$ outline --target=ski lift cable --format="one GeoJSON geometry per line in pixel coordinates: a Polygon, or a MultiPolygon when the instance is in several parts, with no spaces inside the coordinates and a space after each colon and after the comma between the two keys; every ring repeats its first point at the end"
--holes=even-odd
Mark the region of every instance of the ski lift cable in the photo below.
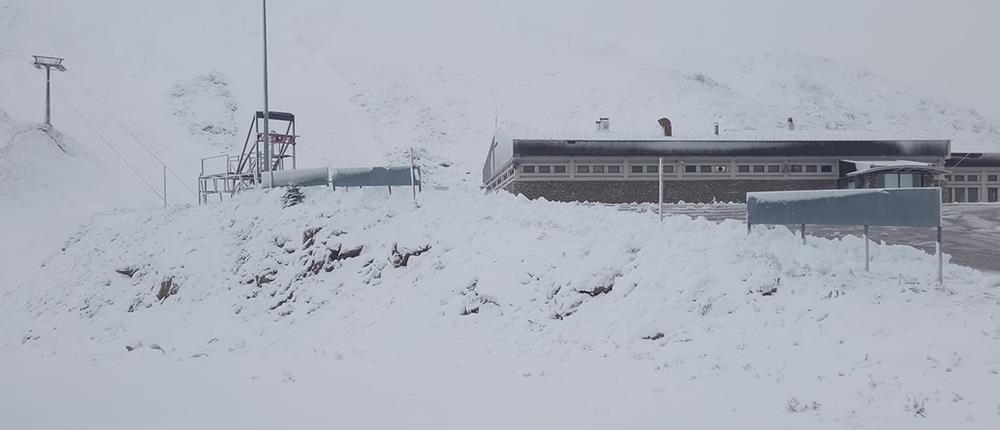
{"type": "Polygon", "coordinates": [[[126,166],[153,192],[156,196],[162,200],[163,197],[139,172],[127,159],[124,155],[119,152],[100,132],[94,124],[89,121],[82,113],[57,87],[53,86],[53,88],[58,96],[64,100],[67,104],[91,129],[100,139],[104,144],[110,148],[113,153],[117,155],[126,166]]]}
{"type": "Polygon", "coordinates": [[[24,62],[29,64],[33,63],[31,61],[26,59],[19,55],[14,55],[0,51],[0,57],[6,57],[16,61],[19,61],[24,62]]]}
{"type": "Polygon", "coordinates": [[[84,83],[71,72],[66,72],[102,109],[144,149],[157,161],[176,179],[187,189],[192,193],[197,195],[197,193],[172,169],[150,148],[138,137],[136,133],[123,123],[84,83]]]}

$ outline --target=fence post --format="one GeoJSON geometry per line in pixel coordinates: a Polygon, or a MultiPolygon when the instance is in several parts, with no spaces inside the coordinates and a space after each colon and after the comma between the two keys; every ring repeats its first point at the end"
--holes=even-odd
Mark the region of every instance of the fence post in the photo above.
{"type": "Polygon", "coordinates": [[[870,267],[870,260],[869,253],[870,255],[869,246],[869,226],[865,224],[864,229],[865,253],[865,271],[869,273],[870,267]]]}
{"type": "Polygon", "coordinates": [[[937,237],[936,248],[938,260],[938,282],[943,285],[943,255],[942,232],[942,227],[938,225],[937,230],[937,237]]]}
{"type": "Polygon", "coordinates": [[[658,187],[659,201],[658,212],[661,224],[663,220],[663,160],[661,156],[658,160],[658,187]]]}

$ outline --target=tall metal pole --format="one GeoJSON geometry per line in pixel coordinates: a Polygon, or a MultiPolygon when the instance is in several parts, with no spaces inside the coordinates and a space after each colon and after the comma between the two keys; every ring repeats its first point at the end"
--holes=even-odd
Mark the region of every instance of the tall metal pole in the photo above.
{"type": "Polygon", "coordinates": [[[50,98],[50,86],[51,68],[46,67],[46,97],[45,120],[45,124],[51,128],[50,98]]]}
{"type": "Polygon", "coordinates": [[[267,29],[266,6],[266,0],[262,0],[262,12],[263,20],[262,24],[263,48],[263,78],[264,110],[263,122],[264,132],[264,153],[265,165],[264,170],[269,172],[269,182],[268,187],[273,186],[273,172],[271,172],[271,148],[269,124],[268,82],[267,49],[267,29]]]}
{"type": "Polygon", "coordinates": [[[165,164],[163,164],[163,203],[164,207],[167,207],[167,170],[165,164]]]}

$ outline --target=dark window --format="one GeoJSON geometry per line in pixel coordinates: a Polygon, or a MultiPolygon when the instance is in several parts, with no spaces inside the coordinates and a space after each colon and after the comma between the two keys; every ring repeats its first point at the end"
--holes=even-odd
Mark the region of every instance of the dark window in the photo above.
{"type": "Polygon", "coordinates": [[[944,188],[943,191],[943,203],[951,203],[953,198],[952,188],[944,188]]]}
{"type": "Polygon", "coordinates": [[[748,165],[739,165],[738,168],[738,172],[741,173],[749,173],[750,171],[750,166],[748,165]]]}
{"type": "Polygon", "coordinates": [[[968,188],[967,191],[968,198],[968,202],[972,203],[976,203],[979,202],[979,189],[977,188],[968,188]]]}
{"type": "Polygon", "coordinates": [[[621,166],[615,165],[610,165],[612,166],[607,166],[607,169],[608,173],[616,174],[620,174],[621,172],[621,166]]]}
{"type": "Polygon", "coordinates": [[[1000,201],[1000,193],[997,193],[1000,189],[996,188],[988,188],[987,191],[987,201],[990,202],[996,202],[1000,201]]]}
{"type": "Polygon", "coordinates": [[[965,180],[965,176],[963,175],[955,175],[954,177],[954,181],[959,182],[964,182],[965,180]]]}
{"type": "Polygon", "coordinates": [[[978,182],[978,175],[968,175],[967,177],[967,181],[972,182],[978,182]]]}
{"type": "Polygon", "coordinates": [[[822,165],[821,167],[820,165],[821,172],[826,173],[831,173],[832,171],[832,166],[830,165],[822,165]]]}
{"type": "Polygon", "coordinates": [[[754,165],[753,168],[753,172],[756,173],[761,173],[765,172],[765,166],[761,165],[754,165]]]}
{"type": "Polygon", "coordinates": [[[603,174],[604,172],[605,174],[605,166],[601,165],[597,165],[599,166],[593,166],[592,168],[592,172],[596,174],[599,173],[603,174]]]}
{"type": "Polygon", "coordinates": [[[590,166],[582,165],[578,165],[576,169],[577,173],[590,173],[590,166]]]}
{"type": "Polygon", "coordinates": [[[522,167],[522,172],[525,173],[535,173],[535,166],[527,166],[527,165],[522,167]]]}
{"type": "Polygon", "coordinates": [[[966,197],[965,188],[955,188],[954,191],[954,202],[959,203],[963,203],[966,201],[966,197]]]}
{"type": "Polygon", "coordinates": [[[658,173],[658,166],[656,165],[652,165],[654,166],[646,166],[646,173],[658,173]]]}
{"type": "Polygon", "coordinates": [[[546,174],[551,173],[551,166],[550,166],[544,165],[546,166],[538,166],[538,173],[544,173],[546,174]]]}
{"type": "Polygon", "coordinates": [[[989,182],[996,182],[998,181],[998,177],[1000,177],[1000,176],[996,175],[988,175],[987,179],[988,179],[989,182]]]}
{"type": "Polygon", "coordinates": [[[768,173],[780,173],[781,171],[781,166],[779,165],[768,165],[767,168],[768,173]]]}
{"type": "Polygon", "coordinates": [[[951,181],[952,179],[952,175],[945,175],[945,180],[947,181],[951,181]]]}
{"type": "Polygon", "coordinates": [[[554,173],[561,174],[565,174],[566,172],[566,166],[562,165],[555,165],[557,166],[553,166],[553,169],[554,173]]]}
{"type": "Polygon", "coordinates": [[[708,165],[703,165],[699,166],[699,172],[702,173],[711,173],[712,171],[712,166],[708,165]]]}
{"type": "Polygon", "coordinates": [[[631,171],[631,173],[643,173],[643,166],[636,166],[634,165],[630,167],[631,171]]]}
{"type": "Polygon", "coordinates": [[[801,165],[790,165],[790,171],[793,173],[801,173],[803,170],[803,166],[801,165]]]}
{"type": "Polygon", "coordinates": [[[664,165],[663,172],[666,173],[673,173],[674,171],[674,167],[671,165],[666,165],[665,167],[664,165]]]}
{"type": "Polygon", "coordinates": [[[818,166],[814,165],[809,165],[805,166],[805,171],[809,173],[814,173],[818,171],[818,166]]]}
{"type": "Polygon", "coordinates": [[[685,172],[688,173],[696,173],[697,171],[697,166],[695,165],[685,165],[685,172]]]}

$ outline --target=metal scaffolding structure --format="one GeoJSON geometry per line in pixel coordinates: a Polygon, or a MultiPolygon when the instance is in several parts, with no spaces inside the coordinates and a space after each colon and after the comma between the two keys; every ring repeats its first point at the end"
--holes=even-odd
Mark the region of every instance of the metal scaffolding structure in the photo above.
{"type": "Polygon", "coordinates": [[[296,147],[298,135],[295,134],[295,118],[292,113],[271,111],[267,114],[268,124],[272,128],[284,129],[284,133],[264,128],[265,113],[257,110],[250,125],[242,151],[239,155],[226,154],[203,158],[201,162],[201,172],[198,179],[199,203],[206,203],[210,195],[218,195],[221,201],[225,195],[231,196],[242,191],[270,184],[272,180],[270,172],[296,168],[296,147]],[[222,167],[218,160],[222,160],[222,167]]]}

